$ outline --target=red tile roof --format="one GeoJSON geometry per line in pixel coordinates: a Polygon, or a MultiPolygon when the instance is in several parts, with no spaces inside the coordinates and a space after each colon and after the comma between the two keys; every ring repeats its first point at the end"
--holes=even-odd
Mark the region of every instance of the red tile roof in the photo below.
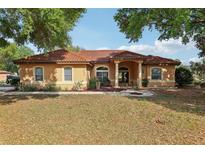
{"type": "Polygon", "coordinates": [[[169,64],[174,64],[179,65],[181,62],[171,59],[161,57],[157,56],[148,55],[147,57],[146,55],[146,58],[143,63],[146,64],[164,64],[162,63],[169,64]]]}
{"type": "Polygon", "coordinates": [[[59,49],[59,50],[52,51],[44,54],[35,55],[27,57],[13,61],[16,63],[88,63],[88,61],[83,57],[76,53],[71,52],[67,52],[69,51],[63,49],[59,49]]]}
{"type": "Polygon", "coordinates": [[[164,63],[175,64],[179,64],[179,62],[171,59],[164,58],[157,56],[147,56],[132,52],[124,50],[84,50],[77,52],[68,52],[68,51],[64,49],[61,49],[53,51],[43,54],[35,55],[20,59],[13,61],[18,64],[21,63],[95,63],[108,62],[112,60],[128,59],[129,60],[143,60],[145,64],[155,64],[164,63]]]}

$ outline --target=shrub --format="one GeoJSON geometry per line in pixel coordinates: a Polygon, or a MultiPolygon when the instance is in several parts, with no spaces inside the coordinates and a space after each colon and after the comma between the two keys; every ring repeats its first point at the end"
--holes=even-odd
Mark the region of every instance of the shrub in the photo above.
{"type": "Polygon", "coordinates": [[[38,91],[38,88],[36,86],[30,85],[22,85],[20,88],[21,91],[28,91],[26,92],[38,91]]]}
{"type": "Polygon", "coordinates": [[[95,78],[91,79],[89,79],[89,81],[88,88],[91,89],[96,89],[96,85],[97,79],[95,78]]]}
{"type": "Polygon", "coordinates": [[[56,88],[56,86],[49,84],[42,88],[42,91],[50,91],[50,92],[54,91],[58,91],[60,89],[56,88]]]}
{"type": "Polygon", "coordinates": [[[183,86],[189,84],[191,84],[193,81],[193,76],[190,70],[187,68],[181,66],[181,67],[176,68],[175,76],[175,80],[178,86],[183,86]]]}
{"type": "Polygon", "coordinates": [[[18,77],[14,77],[10,80],[10,84],[13,86],[19,86],[20,82],[20,78],[18,77]]]}
{"type": "Polygon", "coordinates": [[[3,86],[5,83],[5,81],[0,81],[0,86],[3,86]]]}
{"type": "Polygon", "coordinates": [[[18,90],[20,85],[20,78],[18,77],[14,77],[10,80],[10,84],[15,87],[15,90],[18,90]]]}
{"type": "Polygon", "coordinates": [[[201,88],[205,88],[205,81],[202,81],[200,84],[201,88]]]}
{"type": "Polygon", "coordinates": [[[143,87],[147,87],[149,83],[149,80],[147,79],[143,79],[142,81],[142,85],[143,87]]]}
{"type": "Polygon", "coordinates": [[[78,82],[74,82],[74,87],[73,85],[72,90],[78,90],[82,89],[83,83],[82,82],[84,81],[76,81],[78,82]]]}
{"type": "Polygon", "coordinates": [[[201,84],[202,82],[199,80],[197,80],[193,82],[195,86],[196,85],[197,86],[201,84]]]}

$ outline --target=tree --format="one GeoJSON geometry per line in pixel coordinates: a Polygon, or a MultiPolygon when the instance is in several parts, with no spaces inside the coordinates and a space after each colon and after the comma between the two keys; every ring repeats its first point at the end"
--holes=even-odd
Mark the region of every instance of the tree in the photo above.
{"type": "Polygon", "coordinates": [[[67,32],[72,30],[75,24],[85,11],[85,9],[24,9],[19,8],[15,9],[0,9],[0,47],[4,47],[9,44],[9,40],[13,40],[15,42],[19,45],[24,45],[24,43],[31,43],[35,45],[39,50],[51,50],[57,47],[66,47],[67,44],[71,44],[71,39],[67,32]]]}
{"type": "Polygon", "coordinates": [[[205,9],[181,9],[177,8],[165,9],[141,9],[137,8],[135,9],[119,9],[117,13],[115,14],[114,18],[117,23],[119,27],[121,32],[125,33],[126,37],[132,42],[136,42],[142,37],[142,33],[145,28],[147,28],[150,30],[157,29],[160,33],[159,40],[167,40],[171,38],[176,39],[181,38],[183,44],[189,43],[192,39],[196,43],[196,47],[200,50],[199,56],[205,56],[205,9]]]}
{"type": "Polygon", "coordinates": [[[190,68],[192,72],[193,73],[196,80],[205,80],[205,58],[204,58],[199,62],[190,62],[190,68]]]}
{"type": "Polygon", "coordinates": [[[29,48],[24,46],[19,46],[13,43],[8,46],[4,48],[0,48],[0,69],[3,70],[4,70],[12,72],[16,72],[17,74],[18,70],[18,66],[17,65],[13,63],[13,60],[21,58],[28,56],[33,55],[33,51],[29,48]]]}
{"type": "Polygon", "coordinates": [[[78,51],[83,50],[83,48],[79,47],[79,46],[67,45],[66,49],[71,52],[80,52],[78,51]]]}
{"type": "Polygon", "coordinates": [[[181,66],[177,68],[176,67],[175,76],[175,80],[179,87],[180,85],[180,87],[187,84],[191,84],[193,81],[193,77],[191,72],[190,69],[189,69],[186,67],[181,66]]]}

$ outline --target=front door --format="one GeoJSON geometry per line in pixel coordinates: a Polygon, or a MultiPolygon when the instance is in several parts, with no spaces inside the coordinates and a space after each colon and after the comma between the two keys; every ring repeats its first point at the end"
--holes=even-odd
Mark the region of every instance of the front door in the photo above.
{"type": "Polygon", "coordinates": [[[127,85],[128,85],[129,81],[129,72],[127,68],[123,67],[119,68],[119,83],[124,86],[127,85]]]}

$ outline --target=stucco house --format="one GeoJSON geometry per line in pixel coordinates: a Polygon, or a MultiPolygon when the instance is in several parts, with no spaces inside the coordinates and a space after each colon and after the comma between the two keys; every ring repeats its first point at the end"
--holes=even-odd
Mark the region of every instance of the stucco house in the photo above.
{"type": "Polygon", "coordinates": [[[175,86],[175,67],[180,64],[180,62],[170,59],[150,55],[146,56],[141,54],[123,50],[84,50],[77,52],[70,52],[63,49],[52,51],[45,54],[34,55],[13,61],[21,67],[19,71],[21,83],[26,84],[41,85],[45,85],[50,84],[58,86],[62,89],[67,90],[72,89],[75,82],[81,81],[83,84],[83,88],[87,88],[88,86],[89,79],[96,78],[100,80],[107,78],[110,80],[112,86],[117,88],[118,87],[127,85],[128,86],[138,85],[138,87],[142,87],[142,79],[149,79],[149,87],[175,86]]]}

